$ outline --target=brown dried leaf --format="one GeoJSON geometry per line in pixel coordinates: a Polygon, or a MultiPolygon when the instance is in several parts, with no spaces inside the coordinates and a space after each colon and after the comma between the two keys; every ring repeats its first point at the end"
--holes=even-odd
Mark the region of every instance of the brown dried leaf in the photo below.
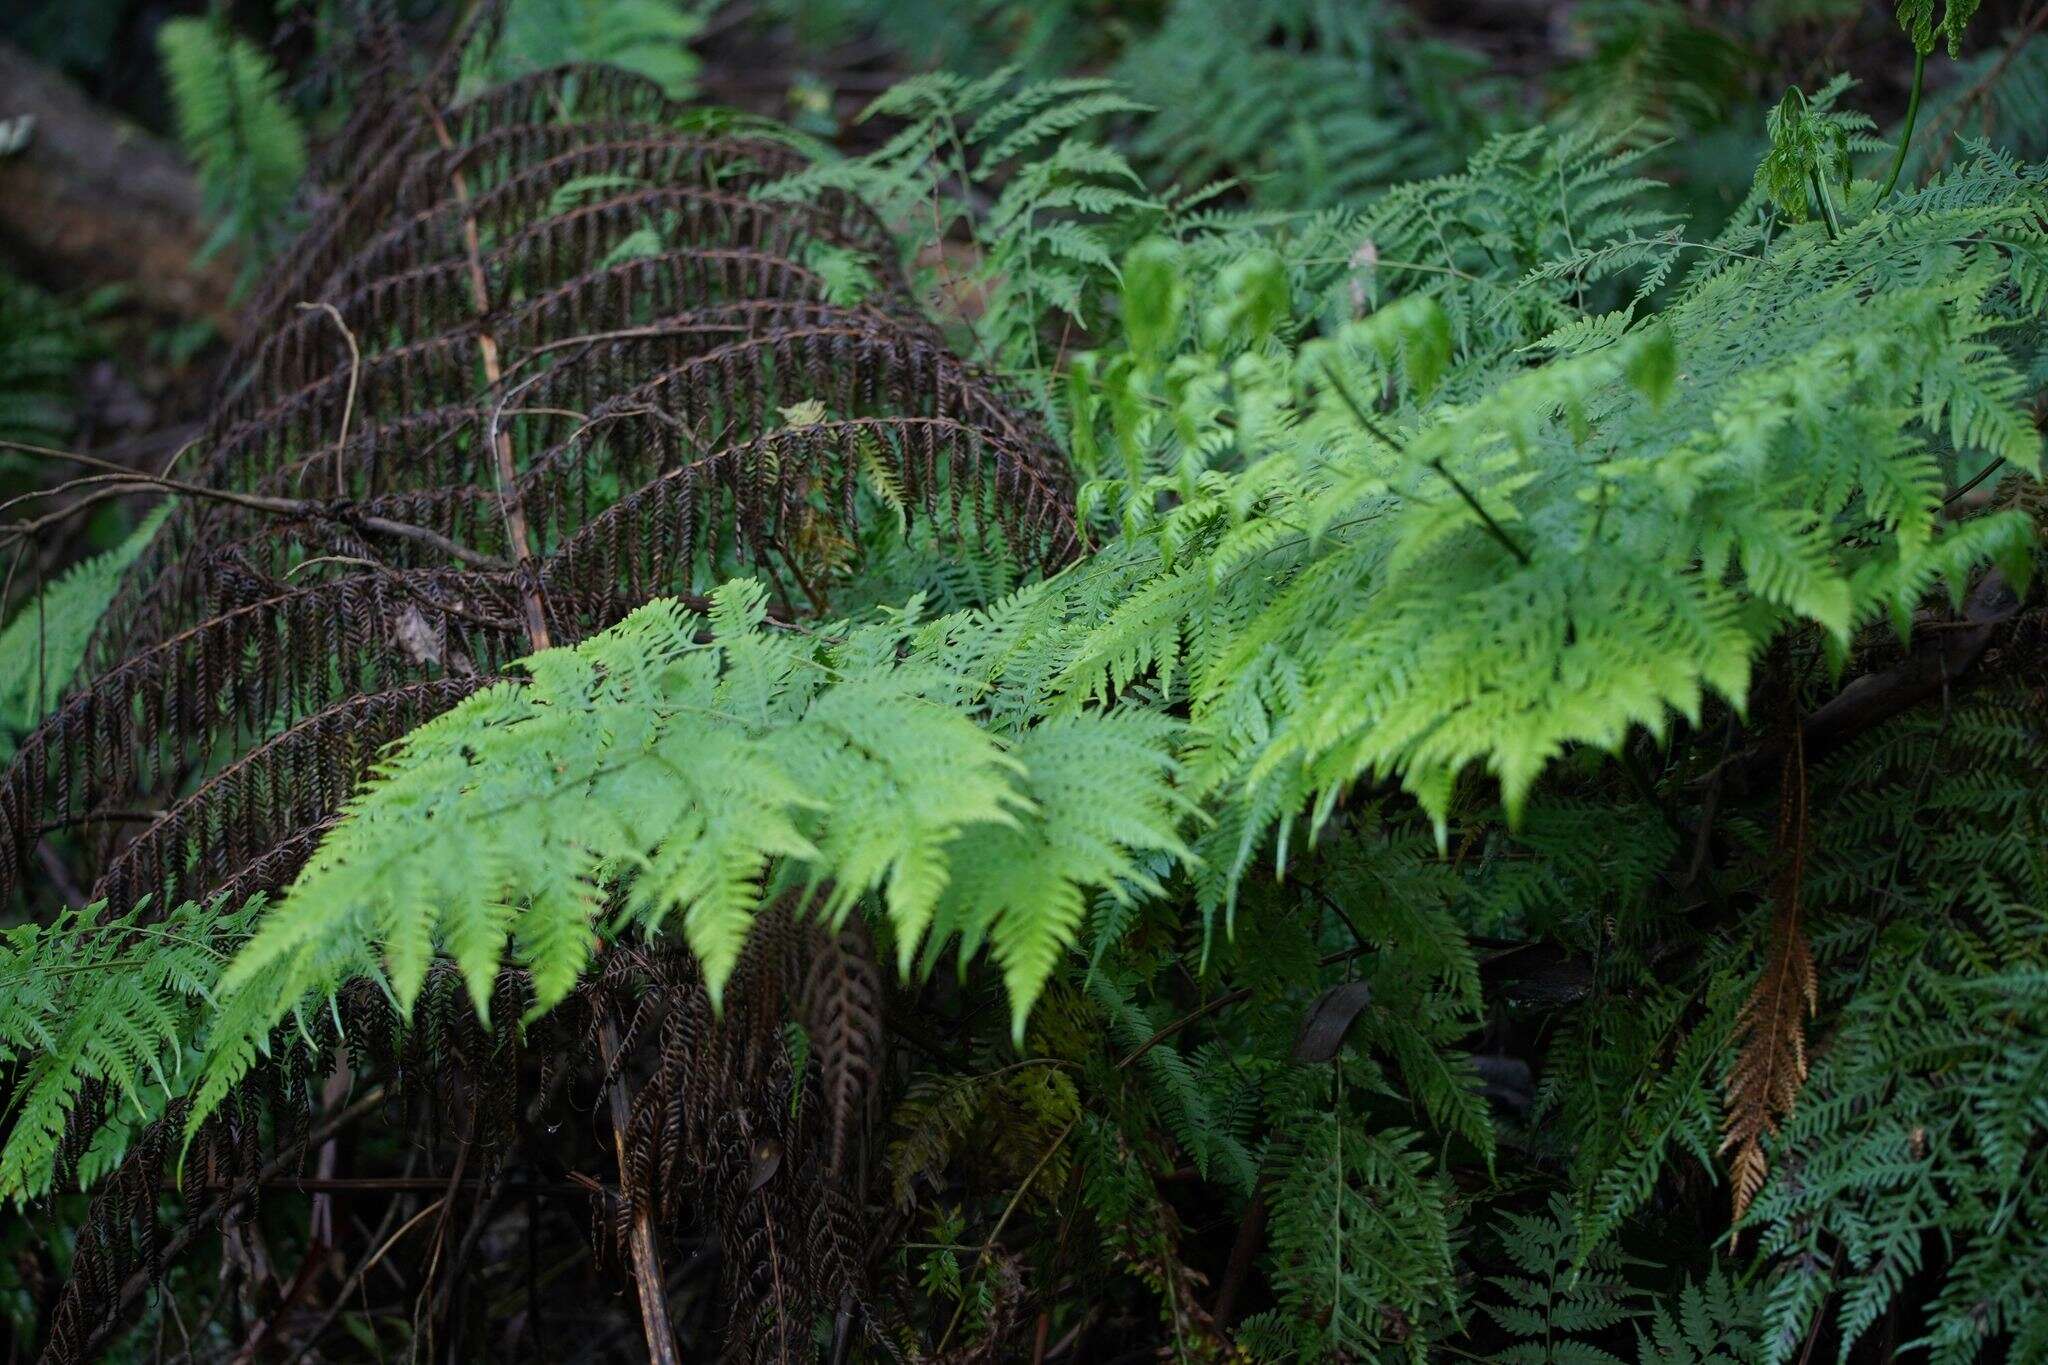
{"type": "Polygon", "coordinates": [[[1800,899],[1808,835],[1805,757],[1796,737],[1787,759],[1778,840],[1783,863],[1774,887],[1770,955],[1757,982],[1737,1018],[1734,1033],[1740,1048],[1726,1079],[1722,1152],[1731,1153],[1732,1221],[1738,1225],[1763,1184],[1769,1170],[1762,1144],[1792,1111],[1808,1073],[1804,1020],[1817,1008],[1817,980],[1808,944],[1800,926],[1800,899]]]}

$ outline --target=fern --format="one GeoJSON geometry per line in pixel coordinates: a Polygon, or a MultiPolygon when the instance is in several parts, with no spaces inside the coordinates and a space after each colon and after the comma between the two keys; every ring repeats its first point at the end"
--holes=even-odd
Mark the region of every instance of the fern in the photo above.
{"type": "Polygon", "coordinates": [[[231,1042],[216,1052],[197,1112],[202,1116],[253,1061],[251,1049],[289,1010],[367,970],[385,978],[402,1009],[414,1004],[437,950],[450,954],[483,1012],[507,951],[532,975],[537,1012],[561,1000],[588,964],[599,930],[657,932],[674,915],[716,999],[762,909],[786,897],[810,901],[835,924],[871,893],[880,901],[902,970],[957,941],[964,958],[988,948],[1003,970],[1017,1033],[1059,955],[1077,934],[1090,886],[1156,886],[1136,855],[1183,852],[1169,721],[1130,713],[1078,716],[1000,735],[976,724],[966,681],[916,654],[895,658],[913,623],[870,626],[816,646],[765,626],[765,591],[741,581],[719,589],[705,618],[664,601],[577,647],[537,654],[523,666],[529,681],[491,686],[413,734],[363,791],[221,982],[231,1042]]]}
{"type": "Polygon", "coordinates": [[[1555,1195],[1544,1213],[1506,1215],[1500,1230],[1502,1248],[1515,1273],[1491,1279],[1506,1300],[1485,1310],[1508,1334],[1520,1339],[1490,1357],[1505,1365],[1619,1365],[1624,1358],[1595,1343],[1615,1339],[1617,1326],[1633,1326],[1636,1365],[1734,1365],[1759,1358],[1762,1295],[1732,1279],[1719,1263],[1711,1267],[1703,1281],[1685,1283],[1676,1293],[1654,1296],[1630,1282],[1625,1271],[1652,1264],[1624,1255],[1610,1244],[1598,1244],[1590,1254],[1581,1252],[1585,1241],[1565,1200],[1555,1195]]]}
{"type": "Polygon", "coordinates": [[[180,140],[199,171],[209,211],[219,223],[202,256],[238,239],[268,248],[281,244],[291,224],[288,209],[307,166],[305,135],[296,113],[285,100],[281,76],[252,42],[210,19],[172,19],[158,30],[158,42],[176,115],[180,140]]]}
{"type": "MultiPolygon", "coordinates": [[[[1652,135],[1710,124],[1736,103],[1740,52],[1678,6],[1624,5],[1586,80],[1616,96],[1605,120],[1564,80],[1561,128],[1494,131],[1485,87],[1443,92],[1457,55],[1405,49],[1396,13],[1178,2],[1162,11],[1187,99],[1150,118],[1109,81],[931,72],[876,101],[880,148],[805,171],[777,140],[719,140],[718,217],[616,201],[677,192],[638,148],[649,123],[557,155],[554,120],[678,117],[650,91],[577,72],[516,87],[551,171],[491,203],[492,305],[435,311],[436,341],[366,328],[380,479],[462,453],[402,444],[420,345],[444,345],[461,422],[495,421],[470,369],[476,327],[525,319],[536,396],[510,448],[548,600],[533,606],[524,574],[372,566],[328,633],[320,597],[279,638],[237,636],[153,692],[110,674],[8,781],[8,821],[99,817],[134,789],[168,806],[126,852],[80,854],[112,885],[146,855],[162,885],[261,847],[285,890],[268,905],[72,913],[8,939],[24,984],[0,1023],[17,1115],[0,1163],[21,1198],[134,1150],[282,1146],[311,1064],[346,1031],[352,1066],[471,1089],[413,1101],[462,1119],[464,1153],[534,1140],[529,1076],[611,1101],[618,1182],[594,1198],[599,1223],[718,1238],[736,1351],[953,1358],[1033,1337],[1070,1359],[1170,1350],[1185,1359],[1731,1362],[1863,1350],[1888,1321],[1941,1362],[2040,1353],[2048,897],[2039,755],[2040,388],[2048,339],[2048,204],[2038,170],[1991,146],[1896,196],[1856,174],[1875,141],[1840,81],[1755,119],[1757,177],[1725,227],[1694,232],[1657,179],[1652,135]],[[971,283],[945,317],[1002,376],[959,367],[902,308],[906,271],[947,243],[971,283]],[[434,689],[427,724],[366,719],[292,768],[336,678],[347,706],[434,689]],[[1246,206],[1138,182],[1145,166],[1265,175],[1246,206]],[[544,267],[517,246],[541,207],[593,231],[544,267]],[[625,331],[591,368],[546,326],[607,313],[625,331]],[[1084,483],[1072,491],[1004,386],[1034,393],[1084,483]],[[168,924],[208,949],[167,977],[131,946],[168,924]],[[235,803],[305,786],[323,795],[264,824],[235,803]],[[579,643],[525,657],[524,606],[579,643]],[[161,772],[90,772],[99,754],[161,751],[161,772]],[[1301,128],[1360,153],[1331,176],[1301,128]],[[1641,77],[1669,59],[1701,74],[1697,90],[1641,77]],[[541,303],[543,271],[592,271],[541,303]],[[715,257],[743,273],[672,283],[715,257]],[[258,746],[219,769],[213,738],[258,746]]],[[[334,547],[223,515],[203,591],[152,559],[176,590],[241,600],[245,550],[290,573],[334,547]]],[[[489,483],[412,473],[473,501],[435,525],[485,564],[515,553],[489,483]]],[[[341,372],[281,345],[251,367],[338,396],[341,372]]],[[[93,1234],[157,1198],[124,1160],[93,1234]]],[[[314,458],[327,426],[311,420],[246,460],[314,458]]],[[[1907,6],[1909,40],[1925,52],[1968,17],[1907,6]]],[[[83,1304],[128,1273],[88,1247],[83,1304]]]]}
{"type": "Polygon", "coordinates": [[[187,1091],[198,1068],[194,1053],[227,963],[264,909],[260,898],[242,907],[183,905],[164,915],[150,914],[146,905],[113,915],[103,903],[64,912],[45,925],[22,925],[0,934],[0,1065],[12,1073],[5,1146],[0,1148],[0,1198],[19,1204],[49,1192],[64,1167],[76,1162],[76,1180],[89,1186],[117,1165],[132,1134],[187,1091]],[[80,1136],[70,1131],[86,1087],[99,1087],[119,1102],[112,1115],[80,1136]]]}
{"type": "Polygon", "coordinates": [[[1898,18],[1916,52],[1925,53],[1932,50],[1938,40],[1945,42],[1951,57],[1958,55],[1963,30],[1978,8],[1978,0],[1943,0],[1940,17],[1936,17],[1934,0],[1898,0],[1897,8],[1898,18]]]}
{"type": "Polygon", "coordinates": [[[1265,1359],[1293,1352],[1316,1358],[1351,1355],[1421,1359],[1423,1346],[1457,1318],[1450,1226],[1455,1215],[1450,1190],[1416,1146],[1416,1134],[1399,1128],[1370,1130],[1346,1117],[1344,1084],[1333,1075],[1326,1083],[1304,1081],[1274,1151],[1270,1276],[1283,1310],[1246,1324],[1245,1340],[1265,1359]]]}
{"type": "Polygon", "coordinates": [[[1915,128],[1901,131],[1909,143],[1902,171],[1911,182],[1947,164],[1961,143],[1992,140],[2009,155],[2037,161],[2048,155],[2048,137],[2041,130],[2048,127],[2048,44],[2038,34],[2013,37],[2011,47],[1970,54],[1955,64],[1953,75],[1945,85],[1926,94],[1915,128]]]}
{"type": "Polygon", "coordinates": [[[1618,1365],[1618,1357],[1583,1339],[1636,1319],[1638,1312],[1629,1305],[1635,1295],[1620,1273],[1624,1258],[1611,1246],[1602,1246],[1582,1261],[1569,1207],[1561,1197],[1553,1196],[1546,1213],[1507,1216],[1500,1230],[1503,1249],[1517,1273],[1493,1277],[1491,1284],[1506,1300],[1485,1310],[1504,1330],[1523,1340],[1496,1355],[1502,1365],[1618,1365]]]}
{"type": "Polygon", "coordinates": [[[118,587],[122,574],[154,537],[167,514],[167,507],[149,517],[114,549],[72,567],[34,599],[23,605],[0,633],[0,749],[10,753],[18,737],[31,729],[54,708],[83,660],[94,629],[118,587]]]}
{"type": "Polygon", "coordinates": [[[1687,1283],[1672,1302],[1654,1304],[1647,1325],[1638,1327],[1638,1361],[1643,1365],[1736,1365],[1757,1359],[1763,1345],[1757,1328],[1762,1310],[1761,1295],[1736,1283],[1716,1264],[1701,1283],[1687,1283]]]}
{"type": "MultiPolygon", "coordinates": [[[[2045,789],[2032,739],[2031,705],[2017,698],[1993,698],[1960,711],[1951,723],[1919,722],[1847,756],[1832,777],[1865,794],[1815,835],[1824,853],[1815,888],[1836,910],[1821,953],[1855,963],[1863,983],[1841,1004],[1841,1022],[1777,1147],[1787,1171],[1766,1185],[1751,1216],[1770,1253],[1787,1253],[1818,1237],[1840,1248],[1836,1325],[1843,1359],[1927,1261],[1929,1233],[1954,1242],[1955,1250],[1918,1345],[1944,1363],[1979,1360],[2003,1332],[2022,1342],[2036,1327],[2044,1189],[2032,1153],[2047,1132],[2038,1100],[2038,1073],[2048,1060],[2042,965],[2048,866],[2040,855],[2045,789]],[[1955,772],[1932,806],[1937,825],[1915,797],[1930,756],[1937,753],[1955,772]],[[1877,861],[1844,858],[1837,828],[1898,852],[1877,861]],[[1876,896],[1876,922],[1856,911],[1876,896]]],[[[1811,1299],[1774,1294],[1768,1359],[1796,1357],[1816,1307],[1811,1299]]],[[[1799,1273],[1789,1257],[1779,1287],[1795,1288],[1799,1273]]]]}
{"type": "Polygon", "coordinates": [[[1748,111],[1750,78],[1763,61],[1739,27],[1748,15],[1717,16],[1668,0],[1601,0],[1570,15],[1575,37],[1592,48],[1585,60],[1560,69],[1550,82],[1564,97],[1562,121],[1599,123],[1647,144],[1714,134],[1748,111]]]}
{"type": "Polygon", "coordinates": [[[688,45],[703,27],[702,7],[687,0],[512,0],[505,5],[499,33],[467,55],[467,84],[480,88],[568,63],[602,63],[645,76],[673,98],[687,98],[694,90],[701,63],[688,45]]]}
{"type": "MultiPolygon", "coordinates": [[[[98,349],[88,321],[97,308],[90,299],[83,308],[72,307],[11,273],[0,272],[0,440],[46,445],[61,443],[74,427],[72,383],[75,372],[98,349]]],[[[16,466],[20,456],[0,448],[0,469],[16,466]]]]}
{"type": "Polygon", "coordinates": [[[1795,86],[1771,112],[1767,124],[1768,150],[1758,169],[1756,185],[1793,222],[1805,222],[1811,213],[1823,217],[1831,235],[1840,231],[1840,213],[1835,199],[1848,189],[1851,150],[1874,150],[1870,120],[1861,114],[1836,112],[1832,105],[1849,83],[1839,78],[1811,100],[1795,86]]]}
{"type": "MultiPolygon", "coordinates": [[[[1160,448],[1163,473],[1124,489],[1127,524],[1150,522],[1144,503],[1171,489],[1181,501],[1156,529],[1171,607],[1144,590],[1081,641],[1060,685],[1087,696],[1109,695],[1138,673],[1172,666],[1189,620],[1216,620],[1191,680],[1191,715],[1202,734],[1259,739],[1209,747],[1203,779],[1244,783],[1237,799],[1285,829],[1298,802],[1333,795],[1361,775],[1397,778],[1441,818],[1456,775],[1477,760],[1498,777],[1512,817],[1541,769],[1573,742],[1613,749],[1636,724],[1661,734],[1673,713],[1694,719],[1708,694],[1743,703],[1752,655],[1785,623],[1808,620],[1844,643],[1861,621],[1906,613],[1928,587],[1994,555],[2023,575],[2034,536],[2024,517],[1996,515],[1938,535],[1940,457],[1927,444],[1987,450],[2025,470],[2038,468],[2040,438],[2014,408],[2024,382],[2011,357],[1988,343],[1987,296],[2035,298],[2036,242],[2004,248],[2003,209],[1950,208],[1942,184],[1830,241],[1815,228],[1759,259],[1727,265],[1615,343],[1585,342],[1538,369],[1496,370],[1470,359],[1439,393],[1436,379],[1457,343],[1447,315],[1428,298],[1410,299],[1285,357],[1251,356],[1230,366],[1236,413],[1220,412],[1210,395],[1225,358],[1191,349],[1170,391],[1091,398],[1092,410],[1166,400],[1165,414],[1123,424],[1160,448]],[[1245,688],[1248,667],[1295,678],[1284,703],[1245,688]],[[1926,282],[1920,267],[1926,252],[1955,253],[1946,284],[1926,282]],[[1357,396],[1390,388],[1403,398],[1394,412],[1369,416],[1357,396]]],[[[1966,178],[2001,180],[2003,172],[1981,162],[1966,178]]]]}
{"type": "Polygon", "coordinates": [[[1502,93],[1478,53],[1413,33],[1398,8],[1317,3],[1313,0],[1175,0],[1154,31],[1126,52],[1118,69],[1136,98],[1160,112],[1138,129],[1133,147],[1160,177],[1194,187],[1226,173],[1247,182],[1266,205],[1299,210],[1355,201],[1375,188],[1452,171],[1494,125],[1491,107],[1502,93]]]}
{"type": "MultiPolygon", "coordinates": [[[[1163,1042],[1147,1048],[1138,1062],[1156,1113],[1205,1178],[1249,1194],[1257,1179],[1257,1163],[1239,1133],[1226,1121],[1228,1099],[1218,1082],[1230,1079],[1204,1067],[1170,1043],[1163,1042]]],[[[1132,1056],[1170,1021],[1148,1015],[1136,1005],[1129,986],[1102,972],[1090,977],[1091,992],[1106,1014],[1113,1037],[1132,1056]]]]}
{"type": "Polygon", "coordinates": [[[1118,151],[1082,135],[1088,126],[1141,107],[1104,79],[1022,80],[1013,67],[981,78],[936,72],[902,81],[868,106],[861,119],[888,118],[903,124],[875,151],[849,161],[826,162],[766,188],[764,194],[788,200],[840,188],[860,194],[900,228],[907,246],[936,250],[956,227],[965,227],[975,247],[963,269],[941,266],[932,282],[957,297],[970,293],[979,300],[972,324],[977,352],[1029,375],[1049,369],[1060,347],[1040,334],[1051,314],[1084,331],[1098,324],[1104,293],[1114,279],[1116,258],[1157,209],[1136,172],[1118,151]],[[973,193],[993,194],[994,203],[984,215],[969,207],[973,193]]]}

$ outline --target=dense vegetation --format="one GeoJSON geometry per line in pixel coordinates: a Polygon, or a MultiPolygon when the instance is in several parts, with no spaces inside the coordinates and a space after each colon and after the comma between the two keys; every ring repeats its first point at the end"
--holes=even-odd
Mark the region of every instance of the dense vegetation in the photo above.
{"type": "Polygon", "coordinates": [[[660,0],[511,0],[463,20],[311,11],[298,80],[222,11],[161,26],[168,95],[247,305],[197,436],[163,471],[75,468],[66,379],[97,353],[106,308],[9,280],[0,426],[28,501],[3,534],[54,581],[14,584],[0,654],[0,1079],[1,1310],[21,1358],[342,1359],[755,1359],[1651,1362],[2048,1360],[2048,616],[2042,606],[2048,287],[2048,5],[1978,15],[1975,3],[1580,4],[1545,49],[1524,14],[1459,30],[1432,11],[1293,0],[686,7],[660,0]],[[775,117],[713,105],[723,51],[756,60],[765,44],[791,74],[775,117]],[[50,540],[84,524],[94,554],[56,573],[50,540]],[[831,76],[887,87],[848,119],[831,76]]]}

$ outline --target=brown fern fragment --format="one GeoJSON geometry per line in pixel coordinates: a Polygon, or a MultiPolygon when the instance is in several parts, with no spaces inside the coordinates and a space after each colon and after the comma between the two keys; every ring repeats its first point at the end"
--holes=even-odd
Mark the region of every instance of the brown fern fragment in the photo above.
{"type": "Polygon", "coordinates": [[[1768,1167],[1762,1144],[1792,1111],[1808,1072],[1804,1022],[1817,1008],[1817,979],[1809,948],[1800,924],[1800,901],[1808,837],[1806,774],[1803,750],[1796,735],[1786,761],[1777,843],[1782,862],[1772,892],[1773,915],[1769,955],[1757,983],[1737,1017],[1734,1033],[1740,1048],[1726,1080],[1722,1153],[1731,1153],[1732,1245],[1742,1218],[1764,1182],[1768,1167]]]}
{"type": "Polygon", "coordinates": [[[813,1050],[818,1059],[822,1085],[831,1115],[830,1169],[835,1174],[843,1172],[850,1135],[867,1121],[866,1102],[875,1094],[882,1045],[882,972],[874,958],[864,922],[853,914],[837,932],[818,930],[819,943],[803,988],[803,1016],[813,1050]]]}
{"type": "MultiPolygon", "coordinates": [[[[459,975],[445,962],[435,967],[409,1021],[400,1020],[379,988],[362,981],[343,991],[333,1011],[307,1017],[318,1047],[275,1046],[275,1059],[199,1131],[184,1161],[184,1189],[175,1190],[182,1110],[148,1126],[92,1202],[42,1360],[57,1365],[91,1359],[173,1256],[218,1220],[253,1218],[259,1179],[277,1175],[321,1128],[310,1116],[311,1059],[346,1041],[359,1069],[383,1078],[384,1108],[423,1134],[457,1138],[474,1169],[488,1171],[513,1155],[523,1127],[575,1128],[582,1119],[566,1078],[619,1097],[621,1076],[635,1082],[616,1144],[617,1183],[592,1182],[588,1218],[601,1253],[630,1264],[633,1239],[710,1231],[719,1249],[729,1359],[810,1360],[812,1323],[823,1320],[850,1334],[864,1314],[867,1247],[859,1191],[832,1162],[833,1128],[817,1064],[797,1070],[782,1030],[808,980],[840,970],[818,964],[836,940],[784,911],[763,917],[716,1012],[689,951],[678,946],[613,947],[569,1000],[523,1030],[516,1022],[530,1001],[529,983],[515,970],[499,979],[488,1026],[469,1005],[459,975]],[[166,1240],[156,1218],[161,1201],[178,1192],[195,1216],[166,1240]],[[459,1138],[446,1119],[463,1115],[459,1138]]],[[[840,1096],[855,1114],[865,1113],[871,1099],[858,1079],[840,1096]]]]}

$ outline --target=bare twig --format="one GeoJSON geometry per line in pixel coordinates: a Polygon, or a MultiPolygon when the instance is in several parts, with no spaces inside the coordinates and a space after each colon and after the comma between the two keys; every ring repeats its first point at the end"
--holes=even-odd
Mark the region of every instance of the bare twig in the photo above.
{"type": "Polygon", "coordinates": [[[373,1270],[406,1234],[427,1217],[441,1209],[448,1201],[448,1195],[428,1203],[387,1237],[367,1260],[354,1271],[333,1298],[325,1315],[303,1339],[284,1365],[296,1365],[313,1347],[344,1308],[350,1297],[373,1270]]]}
{"type": "Polygon", "coordinates": [[[11,537],[25,537],[60,519],[108,498],[154,492],[216,502],[285,517],[343,523],[373,534],[411,540],[436,550],[461,563],[480,569],[503,570],[512,567],[507,561],[473,550],[431,529],[375,515],[359,515],[345,499],[330,502],[245,493],[127,469],[88,455],[2,440],[0,446],[113,471],[22,494],[0,505],[0,509],[82,488],[94,489],[91,496],[56,512],[1,528],[11,537]]]}
{"type": "MultiPolygon", "coordinates": [[[[622,1192],[633,1207],[630,1232],[630,1251],[650,1365],[679,1365],[673,1329],[668,1317],[663,1275],[653,1229],[651,1210],[632,1198],[632,1191],[622,1192]]],[[[619,1056],[620,1044],[615,1025],[607,1017],[599,1031],[601,1059],[612,1080],[608,1095],[616,1158],[623,1183],[627,1169],[625,1140],[631,1109],[619,1056]]]]}
{"type": "Polygon", "coordinates": [[[343,459],[359,385],[361,355],[355,336],[333,303],[323,302],[314,303],[299,303],[301,310],[321,310],[330,316],[343,335],[350,354],[350,375],[335,449],[334,464],[335,496],[339,499],[347,496],[343,459]]]}
{"type": "MultiPolygon", "coordinates": [[[[1005,1227],[1026,1194],[1078,1124],[1078,1119],[1069,1121],[1051,1141],[1044,1152],[1021,1182],[973,1260],[976,1267],[994,1249],[1005,1227]]],[[[969,1296],[962,1294],[951,1319],[935,1350],[935,1355],[943,1355],[959,1323],[969,1296]]]]}
{"type": "MultiPolygon", "coordinates": [[[[1994,570],[1981,581],[1968,597],[1960,629],[1927,633],[1929,647],[1919,649],[1895,667],[1855,679],[1833,698],[1806,717],[1799,733],[1805,752],[1816,761],[1884,721],[1934,697],[1943,695],[1975,666],[1991,644],[1999,628],[2018,614],[2021,601],[2001,573],[1994,570]]],[[[1724,771],[1736,793],[1751,792],[1764,784],[1780,765],[1788,744],[1778,743],[1729,760],[1715,770],[1724,771]]]]}
{"type": "Polygon", "coordinates": [[[1270,1207],[1265,1194],[1265,1186],[1262,1180],[1257,1186],[1241,1220],[1228,1262],[1213,1316],[1214,1326],[1218,1332],[1226,1332],[1234,1319],[1238,1302],[1264,1238],[1270,1217],[1270,1207]]]}
{"type": "MultiPolygon", "coordinates": [[[[1429,467],[1448,482],[1456,493],[1480,519],[1491,536],[1525,567],[1532,563],[1531,557],[1505,530],[1464,483],[1453,474],[1440,457],[1427,461],[1429,467]]],[[[1340,379],[1333,366],[1326,361],[1323,368],[1332,389],[1364,429],[1396,452],[1405,451],[1403,444],[1379,427],[1340,379]]]]}
{"type": "MultiPolygon", "coordinates": [[[[490,312],[489,290],[483,266],[479,232],[466,179],[460,169],[451,170],[451,184],[463,209],[463,238],[468,261],[472,300],[479,322],[477,341],[487,387],[497,389],[504,375],[496,338],[484,323],[490,312]]],[[[495,430],[491,444],[495,455],[494,472],[508,543],[521,566],[532,559],[526,518],[519,492],[517,471],[509,433],[495,430]]],[[[524,590],[530,640],[536,650],[546,649],[550,643],[543,606],[537,588],[529,583],[524,590]]],[[[428,101],[425,106],[436,136],[444,150],[454,151],[455,143],[438,108],[428,101]]]]}
{"type": "MultiPolygon", "coordinates": [[[[1143,1043],[1115,1064],[1115,1070],[1125,1070],[1158,1045],[1188,1026],[1218,1011],[1251,998],[1252,988],[1244,987],[1219,995],[1157,1031],[1143,1043]]],[[[1369,946],[1362,943],[1353,948],[1326,955],[1320,959],[1319,965],[1328,966],[1360,956],[1369,950],[1369,946]]]]}

